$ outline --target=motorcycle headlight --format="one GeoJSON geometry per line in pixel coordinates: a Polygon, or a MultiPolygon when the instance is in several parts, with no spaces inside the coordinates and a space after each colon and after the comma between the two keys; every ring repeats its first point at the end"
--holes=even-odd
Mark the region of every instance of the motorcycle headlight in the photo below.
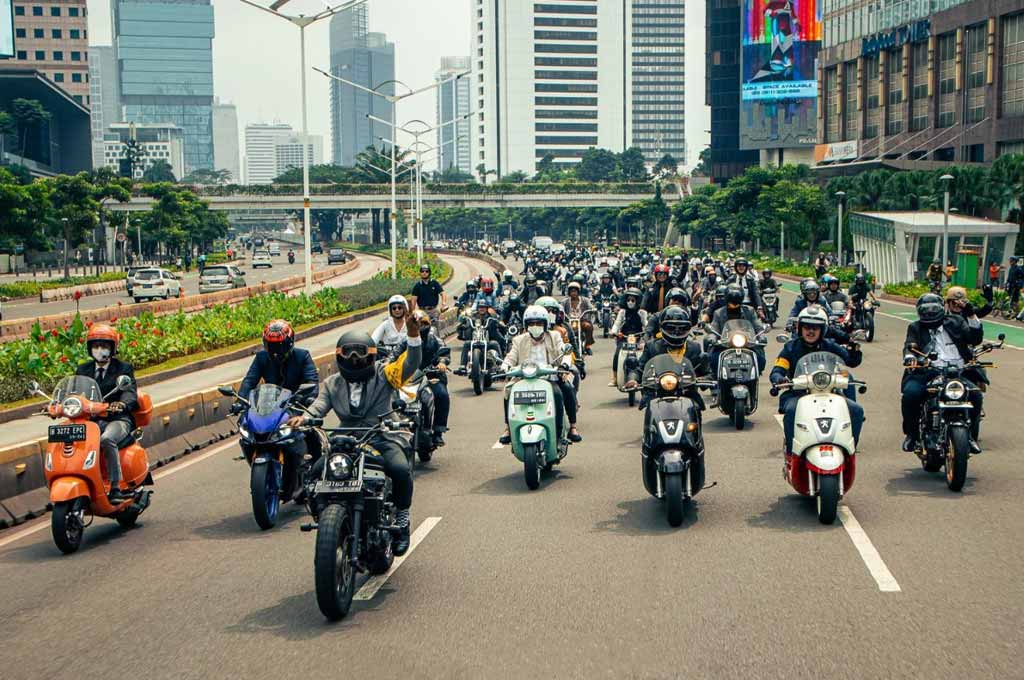
{"type": "Polygon", "coordinates": [[[831,382],[832,378],[831,374],[825,371],[818,371],[813,374],[812,381],[814,386],[819,389],[824,389],[828,388],[831,382]]]}
{"type": "Polygon", "coordinates": [[[239,433],[241,437],[247,439],[251,439],[251,435],[249,431],[243,426],[239,423],[239,433]]]}
{"type": "Polygon", "coordinates": [[[678,378],[674,374],[668,373],[661,376],[659,382],[661,389],[667,392],[674,392],[678,385],[678,378]]]}
{"type": "Polygon", "coordinates": [[[963,399],[966,393],[966,389],[962,382],[956,381],[950,381],[945,388],[945,396],[950,399],[956,401],[963,399]]]}
{"type": "Polygon", "coordinates": [[[328,473],[331,478],[335,480],[344,480],[350,477],[353,469],[352,462],[348,455],[340,454],[331,457],[328,461],[328,473]]]}
{"type": "Polygon", "coordinates": [[[736,334],[732,336],[731,341],[732,346],[737,348],[741,348],[745,346],[747,342],[747,337],[741,334],[736,334]]]}
{"type": "Polygon", "coordinates": [[[290,426],[286,426],[279,429],[277,435],[279,439],[283,439],[287,438],[291,436],[293,430],[290,426]]]}
{"type": "Polygon", "coordinates": [[[538,368],[537,364],[533,363],[526,363],[522,368],[522,373],[525,378],[531,379],[536,377],[538,373],[538,368]]]}
{"type": "Polygon", "coordinates": [[[81,400],[75,397],[69,397],[63,401],[62,408],[64,415],[70,418],[74,418],[81,414],[83,407],[81,400]]]}

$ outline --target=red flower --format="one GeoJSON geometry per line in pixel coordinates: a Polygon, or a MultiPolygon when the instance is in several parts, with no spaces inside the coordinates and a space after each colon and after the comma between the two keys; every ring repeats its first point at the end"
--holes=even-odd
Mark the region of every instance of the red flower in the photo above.
{"type": "Polygon", "coordinates": [[[86,337],[85,339],[84,337],[79,339],[79,344],[85,344],[86,342],[86,337]]]}
{"type": "Polygon", "coordinates": [[[133,340],[129,342],[129,346],[132,347],[136,347],[138,343],[137,342],[136,340],[133,340]]]}
{"type": "Polygon", "coordinates": [[[141,327],[141,323],[137,322],[134,324],[134,328],[138,331],[141,327]]]}
{"type": "Polygon", "coordinates": [[[73,294],[73,297],[76,301],[80,300],[82,296],[82,292],[80,290],[76,290],[73,294]]]}
{"type": "Polygon", "coordinates": [[[226,324],[226,328],[231,329],[233,325],[232,322],[227,322],[226,324]]]}
{"type": "Polygon", "coordinates": [[[117,305],[119,307],[123,306],[123,304],[120,300],[119,302],[118,300],[117,305]]]}
{"type": "Polygon", "coordinates": [[[60,357],[60,361],[63,363],[67,363],[68,361],[68,357],[63,355],[60,357]]]}
{"type": "Polygon", "coordinates": [[[43,342],[45,339],[45,335],[40,335],[36,338],[39,342],[43,342]]]}
{"type": "Polygon", "coordinates": [[[40,359],[46,359],[48,356],[49,355],[45,352],[41,352],[43,353],[40,353],[40,359]]]}
{"type": "Polygon", "coordinates": [[[118,320],[118,318],[116,317],[114,317],[109,320],[110,325],[111,324],[116,324],[118,320]]]}
{"type": "Polygon", "coordinates": [[[58,330],[56,329],[52,329],[51,332],[51,336],[53,337],[57,337],[58,335],[58,330]]]}
{"type": "Polygon", "coordinates": [[[90,328],[93,326],[94,322],[92,321],[87,321],[85,324],[86,328],[90,328]]]}
{"type": "Polygon", "coordinates": [[[154,328],[152,332],[153,335],[158,337],[163,335],[162,331],[158,328],[154,328]]]}

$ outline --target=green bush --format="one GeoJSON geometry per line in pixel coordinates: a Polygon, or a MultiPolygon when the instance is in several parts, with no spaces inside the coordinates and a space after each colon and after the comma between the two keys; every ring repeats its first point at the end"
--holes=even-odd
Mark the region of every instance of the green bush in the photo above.
{"type": "Polygon", "coordinates": [[[89,276],[71,277],[67,279],[53,279],[33,281],[29,280],[0,284],[0,298],[14,298],[38,296],[41,290],[121,280],[125,277],[124,272],[118,271],[105,272],[97,276],[89,276]]]}
{"type": "MultiPolygon", "coordinates": [[[[801,278],[816,278],[816,272],[814,266],[796,263],[777,257],[758,258],[751,261],[758,271],[768,268],[777,273],[785,274],[801,278]]],[[[843,285],[852,283],[855,277],[856,270],[851,267],[832,267],[828,269],[828,273],[837,277],[843,285]]]]}
{"type": "MultiPolygon", "coordinates": [[[[892,283],[884,285],[883,292],[890,295],[900,296],[916,300],[922,295],[930,291],[930,285],[926,282],[920,281],[910,282],[892,283]]],[[[973,290],[968,290],[968,298],[974,307],[982,307],[987,303],[980,290],[975,289],[973,290]]],[[[994,292],[994,300],[998,301],[1006,295],[1005,291],[998,290],[994,292]]],[[[943,297],[950,286],[946,285],[942,290],[943,297]]]]}

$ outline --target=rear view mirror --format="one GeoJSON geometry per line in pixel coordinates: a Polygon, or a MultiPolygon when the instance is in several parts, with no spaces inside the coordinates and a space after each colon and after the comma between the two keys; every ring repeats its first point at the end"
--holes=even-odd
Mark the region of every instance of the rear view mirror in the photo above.
{"type": "Polygon", "coordinates": [[[232,386],[228,385],[224,385],[217,388],[219,393],[224,396],[231,397],[237,396],[235,390],[232,386]]]}
{"type": "Polygon", "coordinates": [[[776,342],[777,341],[781,343],[786,343],[791,338],[787,335],[782,333],[775,335],[776,342]]]}
{"type": "Polygon", "coordinates": [[[399,399],[395,399],[392,403],[392,410],[403,414],[406,408],[406,404],[403,400],[399,399]]]}
{"type": "Polygon", "coordinates": [[[295,394],[303,397],[307,396],[311,396],[313,392],[317,389],[317,384],[313,383],[303,383],[296,389],[295,394]]]}
{"type": "Polygon", "coordinates": [[[34,395],[39,393],[40,388],[40,384],[36,381],[32,381],[27,384],[28,393],[34,395]]]}
{"type": "Polygon", "coordinates": [[[997,337],[998,340],[1000,341],[1004,341],[1006,337],[1005,333],[1000,333],[997,337]]]}
{"type": "Polygon", "coordinates": [[[133,380],[127,375],[122,374],[118,378],[116,383],[119,390],[123,390],[131,387],[133,380]]]}
{"type": "Polygon", "coordinates": [[[563,356],[571,354],[573,351],[573,346],[568,343],[562,345],[561,349],[561,353],[563,356]]]}

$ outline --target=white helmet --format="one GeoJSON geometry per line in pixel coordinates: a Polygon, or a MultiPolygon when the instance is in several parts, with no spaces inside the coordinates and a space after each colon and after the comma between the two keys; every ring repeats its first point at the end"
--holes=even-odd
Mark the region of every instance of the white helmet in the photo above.
{"type": "Polygon", "coordinates": [[[514,276],[513,272],[510,270],[505,269],[503,273],[503,280],[507,282],[509,282],[513,280],[514,276]]]}
{"type": "Polygon", "coordinates": [[[403,295],[399,294],[395,294],[390,297],[388,301],[388,307],[390,311],[391,305],[400,304],[404,306],[408,311],[408,303],[406,299],[403,295]]]}
{"type": "Polygon", "coordinates": [[[549,317],[546,309],[538,305],[531,305],[523,312],[523,323],[531,337],[538,340],[547,331],[549,323],[549,317]],[[539,321],[543,323],[543,328],[538,329],[536,326],[531,327],[530,322],[534,322],[539,321]]]}
{"type": "Polygon", "coordinates": [[[804,326],[816,326],[825,329],[828,325],[828,315],[821,306],[812,304],[804,308],[799,314],[797,320],[797,326],[798,330],[804,326]]]}

